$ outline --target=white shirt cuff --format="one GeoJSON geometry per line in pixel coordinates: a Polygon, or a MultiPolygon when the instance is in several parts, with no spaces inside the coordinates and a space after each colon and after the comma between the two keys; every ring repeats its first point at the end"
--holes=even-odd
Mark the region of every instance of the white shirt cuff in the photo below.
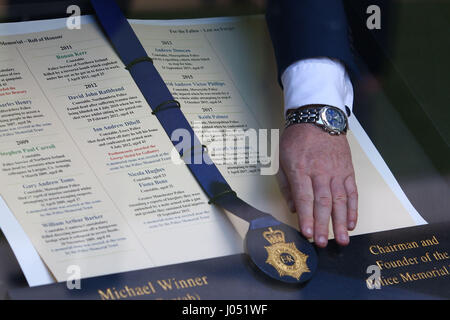
{"type": "Polygon", "coordinates": [[[285,115],[288,109],[294,109],[304,105],[313,104],[325,104],[337,107],[346,112],[345,105],[352,110],[353,100],[353,87],[348,75],[343,64],[337,61],[322,57],[320,58],[311,58],[298,61],[290,65],[282,74],[281,79],[284,89],[284,105],[285,115]]]}

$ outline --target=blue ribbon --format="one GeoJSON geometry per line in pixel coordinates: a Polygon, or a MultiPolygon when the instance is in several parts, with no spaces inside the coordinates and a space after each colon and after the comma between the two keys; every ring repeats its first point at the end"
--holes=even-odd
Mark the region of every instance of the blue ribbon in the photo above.
{"type": "Polygon", "coordinates": [[[257,218],[271,216],[256,209],[237,197],[223,176],[211,160],[179,107],[179,103],[175,100],[143,47],[115,1],[109,0],[91,0],[96,15],[113,46],[151,108],[154,114],[158,119],[168,136],[171,137],[173,131],[182,128],[188,131],[192,138],[191,145],[189,149],[191,160],[194,153],[201,152],[203,161],[199,163],[188,161],[186,155],[181,155],[191,172],[210,200],[210,202],[220,206],[241,218],[249,222],[257,218]]]}

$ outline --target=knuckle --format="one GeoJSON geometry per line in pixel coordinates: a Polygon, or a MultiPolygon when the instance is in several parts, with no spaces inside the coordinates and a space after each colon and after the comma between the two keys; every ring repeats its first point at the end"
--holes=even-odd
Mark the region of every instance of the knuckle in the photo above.
{"type": "Polygon", "coordinates": [[[299,221],[302,226],[312,226],[314,223],[314,221],[309,214],[303,213],[299,213],[299,221]]]}
{"type": "Polygon", "coordinates": [[[296,172],[303,172],[307,171],[308,167],[309,166],[305,163],[301,161],[298,161],[294,163],[292,167],[292,170],[296,172]]]}
{"type": "Polygon", "coordinates": [[[348,196],[351,200],[352,199],[358,199],[358,192],[356,190],[354,190],[352,191],[348,194],[348,196]]]}
{"type": "Polygon", "coordinates": [[[300,194],[298,198],[299,202],[303,202],[310,203],[314,201],[314,196],[311,194],[302,194],[301,196],[300,194]]]}
{"type": "Polygon", "coordinates": [[[324,222],[317,222],[315,225],[315,233],[323,235],[328,234],[328,224],[324,222]]]}
{"type": "Polygon", "coordinates": [[[319,197],[314,200],[319,204],[319,205],[327,208],[331,208],[332,204],[332,200],[330,196],[319,196],[319,197]]]}
{"type": "Polygon", "coordinates": [[[333,203],[336,204],[342,204],[347,202],[347,196],[344,194],[343,194],[339,193],[341,194],[336,194],[333,198],[333,203]]]}

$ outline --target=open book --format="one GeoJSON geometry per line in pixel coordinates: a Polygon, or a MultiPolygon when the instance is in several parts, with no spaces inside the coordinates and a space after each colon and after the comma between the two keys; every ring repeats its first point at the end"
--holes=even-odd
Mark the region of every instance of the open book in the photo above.
{"type": "MultiPolygon", "coordinates": [[[[93,19],[85,15],[80,30],[65,28],[65,19],[3,24],[0,29],[0,193],[4,201],[1,205],[0,224],[16,255],[30,285],[67,280],[70,266],[79,266],[83,278],[228,255],[242,252],[242,234],[246,227],[244,222],[211,205],[184,164],[175,164],[172,158],[173,146],[127,71],[93,19]]],[[[283,127],[282,94],[277,82],[275,61],[263,16],[250,17],[161,21],[130,21],[137,35],[192,125],[216,130],[233,129],[279,129],[283,127]]],[[[349,120],[349,137],[360,195],[358,226],[352,235],[415,225],[425,222],[411,205],[357,120],[353,115],[349,120]]],[[[278,188],[275,175],[262,175],[258,165],[223,163],[217,167],[240,197],[262,211],[271,213],[282,221],[297,228],[297,216],[289,211],[278,188]]]]}

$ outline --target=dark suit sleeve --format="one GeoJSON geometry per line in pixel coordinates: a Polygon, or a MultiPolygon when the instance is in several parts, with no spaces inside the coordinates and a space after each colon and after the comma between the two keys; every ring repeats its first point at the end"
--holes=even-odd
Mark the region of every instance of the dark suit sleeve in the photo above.
{"type": "Polygon", "coordinates": [[[266,18],[276,57],[279,78],[287,67],[298,60],[316,57],[327,57],[339,60],[344,64],[352,76],[356,75],[357,71],[350,46],[348,25],[343,5],[341,0],[269,0],[267,5],[266,18]]]}

